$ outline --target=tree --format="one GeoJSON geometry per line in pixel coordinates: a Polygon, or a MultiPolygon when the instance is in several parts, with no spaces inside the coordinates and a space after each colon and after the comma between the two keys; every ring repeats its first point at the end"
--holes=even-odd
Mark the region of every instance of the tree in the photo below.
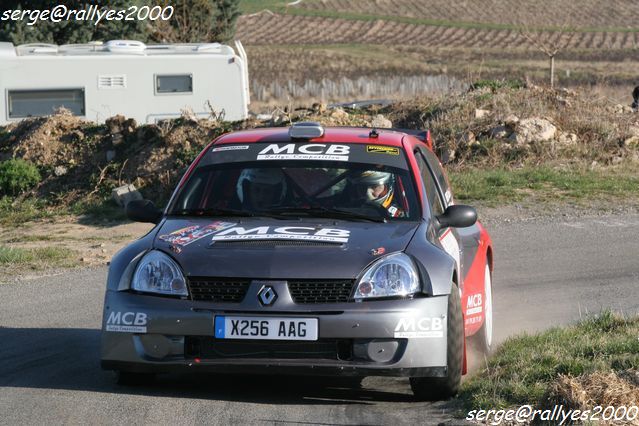
{"type": "Polygon", "coordinates": [[[240,15],[239,6],[239,0],[164,0],[159,3],[165,6],[170,5],[174,7],[174,13],[172,19],[168,21],[159,20],[154,23],[150,38],[158,42],[225,42],[230,40],[234,37],[237,19],[240,15]]]}
{"type": "MultiPolygon", "coordinates": [[[[0,27],[0,40],[9,41],[17,45],[27,43],[51,43],[55,44],[84,43],[91,41],[106,41],[112,39],[136,39],[145,41],[147,37],[145,33],[145,25],[143,21],[112,21],[102,20],[96,25],[93,21],[64,20],[60,22],[38,21],[31,25],[29,19],[15,21],[4,21],[0,27]]],[[[0,14],[6,10],[20,10],[51,9],[51,2],[43,0],[16,1],[12,0],[4,1],[0,5],[0,14]],[[23,7],[23,3],[29,6],[23,7]]],[[[114,9],[125,9],[137,2],[129,0],[96,1],[97,5],[114,9]]],[[[70,9],[80,10],[88,8],[88,4],[79,0],[65,0],[57,2],[66,6],[70,9]]]]}
{"type": "Polygon", "coordinates": [[[571,38],[567,32],[568,28],[563,28],[553,32],[537,30],[537,31],[530,30],[527,26],[521,26],[519,30],[521,35],[530,43],[540,51],[544,53],[549,58],[549,73],[550,87],[554,88],[555,60],[555,56],[561,51],[567,47],[571,38]]]}
{"type": "Polygon", "coordinates": [[[574,29],[570,22],[565,20],[561,26],[556,28],[533,28],[531,23],[534,18],[526,8],[521,8],[513,12],[513,23],[520,35],[530,44],[541,52],[545,54],[549,60],[549,74],[550,88],[554,87],[555,59],[558,53],[567,48],[572,38],[575,34],[574,29]]]}

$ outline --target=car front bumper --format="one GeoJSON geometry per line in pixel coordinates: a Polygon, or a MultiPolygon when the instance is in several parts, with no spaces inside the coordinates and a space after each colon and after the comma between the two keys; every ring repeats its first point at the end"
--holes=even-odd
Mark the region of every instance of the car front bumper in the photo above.
{"type": "Polygon", "coordinates": [[[446,375],[447,296],[314,305],[287,304],[284,310],[279,306],[249,308],[233,304],[198,302],[137,294],[124,291],[106,291],[102,329],[101,365],[105,369],[138,372],[205,372],[271,374],[305,374],[328,375],[441,377],[446,375]],[[216,315],[269,316],[318,319],[318,340],[314,342],[220,339],[215,339],[214,324],[216,315]]]}

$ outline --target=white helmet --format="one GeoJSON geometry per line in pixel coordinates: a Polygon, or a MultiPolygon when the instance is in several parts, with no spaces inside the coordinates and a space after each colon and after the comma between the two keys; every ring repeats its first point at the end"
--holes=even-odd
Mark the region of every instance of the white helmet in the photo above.
{"type": "Polygon", "coordinates": [[[240,175],[236,186],[237,194],[241,203],[245,201],[244,193],[245,191],[245,183],[253,183],[265,185],[278,186],[279,194],[274,204],[278,204],[282,202],[286,193],[286,180],[284,174],[281,169],[273,168],[256,168],[252,169],[244,169],[240,175]]]}
{"type": "Polygon", "coordinates": [[[377,171],[373,170],[367,170],[347,178],[351,184],[361,188],[366,188],[366,199],[377,204],[383,205],[388,199],[392,198],[392,174],[388,172],[377,171]],[[372,190],[372,186],[382,185],[386,185],[386,191],[378,198],[374,197],[372,190]]]}

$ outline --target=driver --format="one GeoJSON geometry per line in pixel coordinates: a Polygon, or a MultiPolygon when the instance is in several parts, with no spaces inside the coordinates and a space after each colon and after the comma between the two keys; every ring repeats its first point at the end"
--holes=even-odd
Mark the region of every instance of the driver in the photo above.
{"type": "Polygon", "coordinates": [[[386,209],[391,217],[404,217],[404,212],[394,201],[394,196],[393,185],[394,181],[392,173],[372,170],[367,170],[356,174],[348,178],[349,184],[353,188],[354,194],[360,202],[376,204],[386,209]]]}
{"type": "Polygon", "coordinates": [[[251,169],[244,169],[240,175],[236,186],[237,194],[243,208],[258,210],[266,210],[273,207],[280,206],[284,200],[286,193],[286,180],[284,174],[281,169],[273,168],[255,168],[251,169]]]}

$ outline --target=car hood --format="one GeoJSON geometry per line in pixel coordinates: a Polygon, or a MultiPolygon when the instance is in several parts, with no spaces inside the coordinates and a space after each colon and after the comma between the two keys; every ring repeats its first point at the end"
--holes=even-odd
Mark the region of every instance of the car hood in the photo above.
{"type": "Polygon", "coordinates": [[[155,238],[154,247],[163,250],[174,258],[182,267],[187,276],[228,277],[266,279],[314,278],[335,279],[356,278],[369,263],[384,254],[401,251],[407,247],[419,224],[415,222],[401,222],[379,223],[321,219],[281,220],[268,218],[184,219],[168,218],[161,226],[155,238]]]}

